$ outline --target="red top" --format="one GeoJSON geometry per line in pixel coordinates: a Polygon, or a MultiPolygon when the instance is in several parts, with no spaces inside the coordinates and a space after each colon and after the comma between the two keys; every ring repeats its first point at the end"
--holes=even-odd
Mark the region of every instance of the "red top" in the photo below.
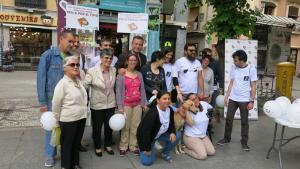
{"type": "Polygon", "coordinates": [[[141,95],[140,91],[141,81],[139,77],[140,76],[137,76],[134,78],[129,77],[125,75],[125,96],[124,105],[132,107],[137,105],[140,104],[141,99],[141,95]]]}

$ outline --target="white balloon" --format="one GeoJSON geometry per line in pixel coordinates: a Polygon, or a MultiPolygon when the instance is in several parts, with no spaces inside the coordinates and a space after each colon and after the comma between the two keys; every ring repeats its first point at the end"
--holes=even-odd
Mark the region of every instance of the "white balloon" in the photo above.
{"type": "Polygon", "coordinates": [[[219,107],[224,107],[224,97],[225,99],[224,95],[218,95],[216,99],[216,105],[219,107]]]}
{"type": "Polygon", "coordinates": [[[297,98],[297,99],[293,101],[293,104],[300,104],[300,98],[297,98]]]}
{"type": "Polygon", "coordinates": [[[275,101],[273,100],[269,100],[271,101],[268,101],[264,104],[263,109],[264,113],[268,116],[274,118],[280,117],[282,114],[282,109],[280,105],[275,101]]]}
{"type": "Polygon", "coordinates": [[[289,105],[287,109],[287,113],[286,115],[288,120],[292,122],[299,123],[300,123],[300,104],[293,104],[289,105]]]}
{"type": "Polygon", "coordinates": [[[291,103],[291,101],[289,100],[290,99],[284,96],[282,96],[275,99],[275,101],[281,106],[282,110],[286,110],[287,108],[291,103]]]}
{"type": "Polygon", "coordinates": [[[44,112],[41,117],[40,120],[41,123],[43,128],[48,131],[51,131],[56,125],[57,120],[55,119],[54,114],[53,112],[44,112]]]}
{"type": "Polygon", "coordinates": [[[109,125],[112,130],[116,131],[120,131],[125,125],[125,116],[122,114],[116,114],[112,116],[109,121],[109,125]]]}

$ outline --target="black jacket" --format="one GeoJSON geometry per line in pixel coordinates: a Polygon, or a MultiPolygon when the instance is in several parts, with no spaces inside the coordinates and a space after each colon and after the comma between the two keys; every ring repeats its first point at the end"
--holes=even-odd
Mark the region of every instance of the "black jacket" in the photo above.
{"type": "MultiPolygon", "coordinates": [[[[117,70],[121,68],[125,68],[125,66],[126,58],[129,53],[123,53],[119,55],[117,63],[116,62],[115,66],[117,70]]],[[[147,57],[144,54],[140,53],[139,54],[140,63],[138,63],[137,68],[138,71],[140,71],[141,67],[145,65],[146,65],[147,61],[147,57]]],[[[128,51],[131,52],[133,51],[128,51]]]]}
{"type": "MultiPolygon", "coordinates": [[[[161,125],[159,117],[159,113],[156,105],[154,106],[152,106],[140,123],[137,130],[137,140],[140,151],[150,151],[151,149],[151,144],[153,143],[156,136],[161,126],[161,125]]],[[[170,135],[172,133],[176,134],[174,123],[174,113],[171,107],[169,107],[170,109],[170,120],[169,127],[167,131],[170,135]]]]}
{"type": "Polygon", "coordinates": [[[151,64],[150,63],[146,65],[144,65],[141,69],[141,74],[142,72],[145,87],[147,99],[149,100],[152,96],[152,94],[153,90],[162,91],[167,91],[166,83],[165,78],[165,73],[163,68],[159,68],[159,79],[163,80],[162,81],[159,89],[157,89],[153,87],[152,78],[151,64]]]}

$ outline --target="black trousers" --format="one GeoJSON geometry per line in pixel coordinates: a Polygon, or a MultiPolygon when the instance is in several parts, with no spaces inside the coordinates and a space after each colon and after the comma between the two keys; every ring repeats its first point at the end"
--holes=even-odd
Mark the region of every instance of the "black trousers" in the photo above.
{"type": "Polygon", "coordinates": [[[92,132],[94,144],[96,149],[101,149],[102,144],[101,139],[101,133],[103,122],[104,124],[104,146],[107,147],[111,146],[112,144],[112,130],[109,125],[109,121],[112,115],[114,115],[115,109],[116,108],[108,108],[110,109],[95,110],[91,109],[92,128],[93,129],[92,132]]]}
{"type": "Polygon", "coordinates": [[[61,145],[61,167],[64,168],[69,169],[76,165],[79,165],[79,148],[84,131],[86,119],[81,119],[81,120],[70,122],[59,122],[61,130],[61,139],[60,137],[61,145]]]}
{"type": "Polygon", "coordinates": [[[247,108],[247,104],[248,106],[249,102],[237,102],[230,99],[229,100],[227,112],[226,121],[224,138],[229,141],[231,140],[231,135],[233,124],[234,116],[237,109],[239,108],[240,112],[241,120],[241,143],[247,143],[248,141],[249,126],[248,122],[248,118],[249,112],[247,108]]]}

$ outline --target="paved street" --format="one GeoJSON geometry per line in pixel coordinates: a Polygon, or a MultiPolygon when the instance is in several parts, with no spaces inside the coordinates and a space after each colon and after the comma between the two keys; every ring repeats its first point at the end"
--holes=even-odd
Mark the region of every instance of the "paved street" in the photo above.
{"type": "MultiPolygon", "coordinates": [[[[0,163],[0,169],[39,169],[43,168],[43,131],[39,126],[39,115],[37,104],[35,81],[36,72],[18,72],[8,73],[0,72],[0,150],[1,154],[0,163]]],[[[153,166],[149,167],[144,167],[139,164],[138,158],[130,154],[126,157],[122,158],[117,155],[113,157],[104,152],[103,158],[99,158],[94,155],[91,139],[91,128],[87,127],[85,131],[85,138],[89,144],[88,153],[81,153],[81,165],[86,169],[141,169],[145,168],[158,169],[162,168],[167,169],[268,169],[274,169],[279,168],[278,157],[274,151],[268,161],[265,157],[272,140],[273,130],[274,124],[271,119],[261,114],[258,121],[252,121],[250,124],[250,139],[249,143],[252,150],[248,153],[241,150],[239,141],[240,137],[240,121],[235,121],[233,132],[232,142],[224,147],[216,146],[216,155],[203,161],[195,160],[185,155],[174,155],[174,164],[169,164],[158,158],[153,166]]],[[[296,140],[283,147],[283,164],[285,169],[299,169],[300,163],[299,159],[300,153],[300,140],[296,140]]],[[[221,119],[221,123],[217,124],[214,135],[213,142],[215,142],[222,137],[224,128],[224,121],[221,119]]],[[[295,78],[293,90],[293,96],[300,97],[300,80],[295,78]]],[[[289,137],[300,134],[299,130],[291,129],[287,129],[286,137],[289,137]]],[[[114,132],[114,139],[118,144],[118,133],[114,132]]],[[[59,159],[54,169],[60,168],[59,159]]],[[[118,152],[115,145],[115,152],[118,152]]]]}

